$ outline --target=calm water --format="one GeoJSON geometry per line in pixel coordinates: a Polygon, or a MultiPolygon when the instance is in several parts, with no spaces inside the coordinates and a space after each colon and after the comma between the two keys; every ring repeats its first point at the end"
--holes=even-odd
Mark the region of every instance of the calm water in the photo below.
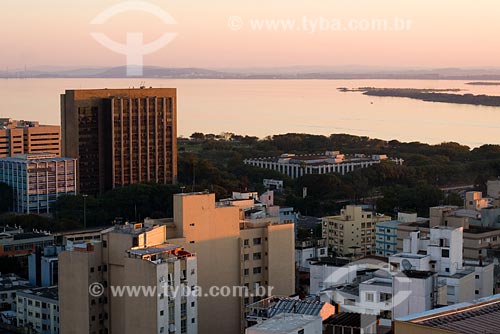
{"type": "MultiPolygon", "coordinates": [[[[336,91],[338,87],[355,88],[365,86],[403,88],[459,88],[474,94],[500,95],[500,86],[475,86],[465,85],[466,81],[379,80],[184,80],[146,79],[146,86],[163,87],[176,87],[178,91],[178,135],[189,136],[192,132],[217,133],[225,131],[262,137],[267,135],[290,132],[312,133],[316,134],[347,133],[375,138],[438,143],[445,141],[455,141],[474,147],[485,143],[500,144],[500,108],[423,102],[409,99],[365,96],[359,93],[344,93],[336,91]]],[[[45,123],[58,124],[60,119],[59,96],[65,89],[138,87],[142,79],[0,79],[0,117],[40,120],[45,123]]]]}

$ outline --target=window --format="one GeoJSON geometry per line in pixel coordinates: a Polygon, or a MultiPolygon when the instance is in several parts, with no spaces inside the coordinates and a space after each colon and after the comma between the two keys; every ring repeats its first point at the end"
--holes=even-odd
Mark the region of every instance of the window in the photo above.
{"type": "Polygon", "coordinates": [[[475,275],[475,279],[479,279],[481,277],[479,275],[475,275]]]}
{"type": "Polygon", "coordinates": [[[262,243],[262,239],[260,238],[254,238],[253,240],[253,244],[256,245],[260,245],[262,243]]]}
{"type": "Polygon", "coordinates": [[[298,334],[304,334],[305,332],[305,330],[304,329],[300,329],[297,333],[298,334]]]}
{"type": "Polygon", "coordinates": [[[445,258],[449,258],[449,249],[442,249],[442,257],[445,258]]]}
{"type": "Polygon", "coordinates": [[[366,293],[365,296],[367,302],[372,302],[374,301],[374,297],[373,293],[366,293]]]}
{"type": "Polygon", "coordinates": [[[245,239],[244,242],[244,246],[248,246],[249,244],[249,239],[245,239]]]}
{"type": "Polygon", "coordinates": [[[248,261],[249,259],[249,254],[244,254],[244,261],[248,261]]]}
{"type": "Polygon", "coordinates": [[[475,294],[478,295],[479,294],[479,290],[475,290],[475,294]]]}
{"type": "Polygon", "coordinates": [[[261,258],[261,254],[260,252],[258,253],[253,253],[253,260],[260,260],[261,258]]]}
{"type": "Polygon", "coordinates": [[[244,276],[248,276],[249,274],[249,270],[250,269],[246,268],[244,270],[244,276]]]}
{"type": "Polygon", "coordinates": [[[253,268],[253,274],[260,274],[261,272],[261,267],[257,267],[253,268]]]}
{"type": "Polygon", "coordinates": [[[449,268],[445,268],[445,272],[450,272],[450,269],[449,268]]]}

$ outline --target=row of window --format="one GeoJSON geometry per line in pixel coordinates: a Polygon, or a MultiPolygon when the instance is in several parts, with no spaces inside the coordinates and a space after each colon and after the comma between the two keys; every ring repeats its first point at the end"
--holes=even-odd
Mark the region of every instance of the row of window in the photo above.
{"type": "MultiPolygon", "coordinates": [[[[255,253],[253,253],[253,260],[261,260],[262,258],[262,254],[259,252],[255,253]]],[[[244,254],[244,261],[249,261],[249,254],[244,254]]]]}
{"type": "MultiPolygon", "coordinates": [[[[262,268],[260,267],[254,267],[253,270],[253,274],[261,274],[262,272],[262,268]]],[[[248,276],[249,274],[249,268],[246,268],[243,270],[243,274],[244,276],[248,276]]]]}
{"type": "MultiPolygon", "coordinates": [[[[262,238],[258,237],[260,238],[253,238],[253,245],[261,245],[262,243],[262,238]]],[[[244,246],[249,246],[250,244],[250,240],[248,239],[244,239],[244,246]]]]}

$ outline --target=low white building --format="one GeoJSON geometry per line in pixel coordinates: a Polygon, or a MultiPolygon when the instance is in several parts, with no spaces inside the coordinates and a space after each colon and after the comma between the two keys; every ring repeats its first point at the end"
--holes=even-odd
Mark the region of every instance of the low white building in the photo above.
{"type": "Polygon", "coordinates": [[[263,179],[263,185],[267,188],[265,189],[279,192],[283,191],[284,184],[283,180],[267,179],[263,179]]]}
{"type": "Polygon", "coordinates": [[[58,289],[56,285],[55,287],[41,288],[19,291],[17,294],[17,326],[29,330],[33,330],[37,333],[44,334],[59,334],[59,316],[58,289]]]}
{"type": "Polygon", "coordinates": [[[357,266],[349,265],[349,261],[341,258],[328,258],[316,261],[310,263],[310,288],[309,293],[315,295],[319,294],[322,290],[330,288],[334,286],[352,283],[356,277],[357,270],[357,266]]]}
{"type": "Polygon", "coordinates": [[[33,287],[28,280],[22,278],[14,274],[9,274],[1,275],[0,273],[0,308],[4,310],[9,310],[16,311],[16,292],[20,290],[32,288],[33,287]]]}
{"type": "Polygon", "coordinates": [[[373,165],[378,164],[385,160],[389,160],[401,165],[404,159],[396,158],[389,158],[385,155],[370,155],[360,154],[346,155],[342,154],[338,151],[327,151],[323,154],[316,154],[298,155],[286,153],[278,157],[272,157],[245,159],[243,162],[248,165],[277,171],[287,175],[292,178],[296,178],[308,174],[323,174],[332,173],[345,174],[360,168],[366,168],[373,165]]]}
{"type": "Polygon", "coordinates": [[[309,239],[307,240],[300,240],[296,241],[295,250],[295,259],[296,267],[299,271],[306,272],[310,272],[310,261],[317,261],[328,256],[328,251],[325,239],[309,239]]]}
{"type": "Polygon", "coordinates": [[[247,334],[323,334],[322,318],[319,316],[314,316],[301,314],[287,313],[281,313],[254,326],[247,328],[245,332],[247,334]]]}
{"type": "Polygon", "coordinates": [[[399,272],[393,276],[392,284],[394,293],[392,302],[393,306],[393,319],[415,313],[423,312],[434,308],[439,305],[446,305],[446,300],[447,288],[444,281],[440,280],[437,274],[430,271],[426,271],[408,270],[410,271],[399,272]]]}

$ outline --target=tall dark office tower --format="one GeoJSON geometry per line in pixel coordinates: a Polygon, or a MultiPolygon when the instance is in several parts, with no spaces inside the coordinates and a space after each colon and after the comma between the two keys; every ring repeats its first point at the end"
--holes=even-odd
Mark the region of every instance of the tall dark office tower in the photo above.
{"type": "Polygon", "coordinates": [[[98,194],[116,187],[142,182],[175,183],[177,175],[177,145],[176,88],[142,88],[134,89],[67,90],[61,97],[62,153],[65,157],[78,158],[78,180],[79,192],[85,194],[98,194]]]}

